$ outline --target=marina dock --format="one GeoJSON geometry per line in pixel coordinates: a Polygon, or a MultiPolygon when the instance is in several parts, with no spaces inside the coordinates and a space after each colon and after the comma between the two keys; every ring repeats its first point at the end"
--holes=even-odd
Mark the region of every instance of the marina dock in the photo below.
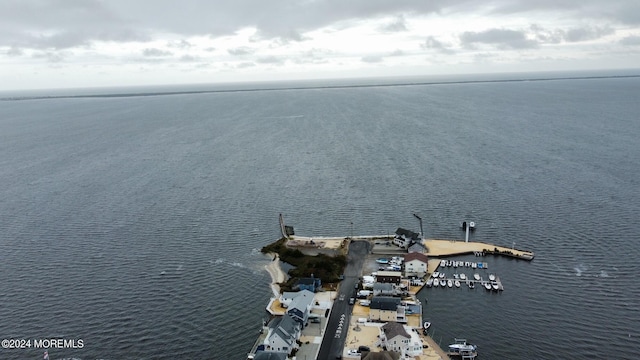
{"type": "MultiPolygon", "coordinates": [[[[403,324],[413,343],[421,345],[423,352],[418,352],[411,358],[420,359],[434,359],[446,360],[452,358],[473,359],[478,355],[475,345],[459,344],[451,344],[448,349],[443,349],[422,329],[430,329],[430,324],[424,326],[422,304],[417,295],[423,287],[466,288],[473,289],[477,287],[484,288],[490,293],[499,293],[504,287],[499,277],[488,271],[490,265],[483,257],[487,255],[501,255],[530,261],[535,257],[533,252],[506,247],[487,243],[456,240],[425,239],[419,234],[399,228],[395,234],[379,235],[321,236],[301,236],[295,234],[293,227],[286,226],[281,214],[280,223],[284,246],[298,250],[307,256],[326,255],[347,255],[354,246],[358,245],[362,253],[358,255],[368,257],[372,263],[373,275],[384,270],[396,272],[402,270],[402,262],[397,263],[398,258],[404,260],[405,256],[418,252],[424,256],[414,256],[410,261],[427,263],[426,272],[418,278],[403,279],[406,292],[401,301],[405,312],[395,320],[389,322],[403,324]],[[475,255],[475,261],[460,261],[446,258],[460,255],[475,255]],[[369,242],[366,248],[359,241],[369,242]],[[435,279],[439,285],[433,285],[435,279]]],[[[371,300],[366,304],[356,301],[352,282],[344,292],[340,285],[341,297],[334,305],[341,305],[346,293],[352,294],[350,311],[344,312],[337,327],[326,328],[315,338],[314,343],[323,344],[318,348],[322,351],[325,341],[334,341],[321,333],[335,331],[336,340],[345,336],[340,355],[346,358],[356,358],[360,356],[359,347],[374,349],[382,346],[380,331],[382,324],[378,318],[372,318],[370,308],[371,300]]],[[[273,309],[278,299],[273,299],[269,306],[271,314],[281,313],[281,309],[273,309]]],[[[334,310],[332,305],[330,314],[346,310],[334,310]]],[[[309,342],[305,341],[303,349],[307,349],[309,342]]],[[[357,282],[354,288],[360,288],[357,282]]]]}
{"type": "Polygon", "coordinates": [[[423,243],[427,249],[427,255],[429,256],[438,257],[473,254],[490,254],[507,256],[527,260],[532,260],[534,257],[534,252],[521,250],[479,242],[470,242],[450,240],[424,239],[423,243]]]}

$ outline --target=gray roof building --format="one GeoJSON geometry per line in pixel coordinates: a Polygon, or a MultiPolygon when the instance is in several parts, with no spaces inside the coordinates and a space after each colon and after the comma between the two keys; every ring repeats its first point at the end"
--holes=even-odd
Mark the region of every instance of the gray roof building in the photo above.
{"type": "Polygon", "coordinates": [[[392,311],[396,311],[401,302],[400,298],[395,297],[383,296],[376,296],[371,299],[370,309],[375,309],[392,311]]]}
{"type": "Polygon", "coordinates": [[[286,360],[287,356],[287,354],[282,352],[261,351],[257,353],[256,353],[253,359],[256,360],[286,360]]]}

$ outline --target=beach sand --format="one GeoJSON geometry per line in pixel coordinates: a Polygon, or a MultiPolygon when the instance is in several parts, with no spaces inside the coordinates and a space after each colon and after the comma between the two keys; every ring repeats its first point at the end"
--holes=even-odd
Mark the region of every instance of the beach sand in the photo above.
{"type": "Polygon", "coordinates": [[[453,256],[458,254],[462,254],[476,252],[481,252],[485,249],[490,250],[496,249],[502,252],[511,252],[514,256],[525,258],[529,257],[533,258],[533,253],[528,251],[518,250],[486,243],[478,242],[469,242],[450,240],[425,239],[423,243],[428,250],[427,255],[430,256],[453,256]]]}
{"type": "Polygon", "coordinates": [[[272,280],[271,285],[272,290],[274,295],[277,299],[280,295],[280,289],[279,284],[285,281],[287,276],[282,269],[280,265],[280,260],[278,254],[272,253],[268,254],[273,257],[273,261],[272,261],[267,265],[265,265],[265,268],[270,275],[272,280]]]}

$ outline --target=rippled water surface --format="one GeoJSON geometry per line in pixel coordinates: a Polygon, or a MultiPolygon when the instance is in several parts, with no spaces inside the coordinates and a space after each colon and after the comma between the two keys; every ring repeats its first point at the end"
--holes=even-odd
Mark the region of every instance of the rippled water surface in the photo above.
{"type": "MultiPolygon", "coordinates": [[[[82,349],[49,349],[52,359],[243,359],[256,337],[270,292],[260,247],[278,238],[278,213],[282,213],[299,235],[340,235],[355,234],[386,234],[400,227],[419,229],[411,213],[421,213],[427,237],[462,239],[458,225],[461,220],[476,220],[474,239],[535,251],[535,261],[526,262],[494,257],[483,258],[504,283],[506,291],[494,295],[482,289],[425,289],[419,296],[429,298],[425,316],[433,322],[434,339],[445,345],[456,337],[465,337],[479,346],[483,359],[608,358],[622,349],[639,347],[640,285],[634,278],[640,272],[637,221],[640,216],[640,145],[640,98],[640,78],[603,79],[265,91],[134,97],[72,98],[0,101],[0,337],[84,339],[82,349]]],[[[0,350],[1,359],[42,359],[42,349],[0,350]]]]}

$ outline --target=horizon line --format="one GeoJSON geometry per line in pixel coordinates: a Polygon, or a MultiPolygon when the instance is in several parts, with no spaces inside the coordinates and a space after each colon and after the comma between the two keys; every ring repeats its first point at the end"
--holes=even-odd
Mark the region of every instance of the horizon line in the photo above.
{"type": "MultiPolygon", "coordinates": [[[[501,83],[538,81],[581,80],[591,80],[625,78],[640,78],[640,74],[628,74],[626,75],[585,75],[581,76],[539,77],[508,79],[457,80],[445,81],[427,81],[367,84],[345,84],[296,86],[234,89],[187,90],[173,91],[139,92],[132,92],[93,94],[59,95],[44,95],[24,96],[2,97],[0,101],[14,101],[60,99],[89,98],[112,98],[135,97],[162,96],[222,93],[247,92],[270,91],[312,90],[317,89],[338,89],[384,87],[430,86],[439,85],[477,84],[482,83],[501,83]]],[[[337,81],[346,79],[310,79],[308,80],[291,80],[294,81],[337,81]]],[[[189,84],[177,85],[147,85],[150,86],[189,86],[189,84]]],[[[244,83],[227,83],[224,85],[236,85],[244,83]]],[[[206,84],[192,84],[192,86],[203,86],[206,84]]],[[[46,91],[44,90],[22,90],[25,91],[46,91]]],[[[277,81],[263,82],[266,83],[273,83],[277,81]]],[[[81,88],[84,90],[91,88],[81,88]]]]}

